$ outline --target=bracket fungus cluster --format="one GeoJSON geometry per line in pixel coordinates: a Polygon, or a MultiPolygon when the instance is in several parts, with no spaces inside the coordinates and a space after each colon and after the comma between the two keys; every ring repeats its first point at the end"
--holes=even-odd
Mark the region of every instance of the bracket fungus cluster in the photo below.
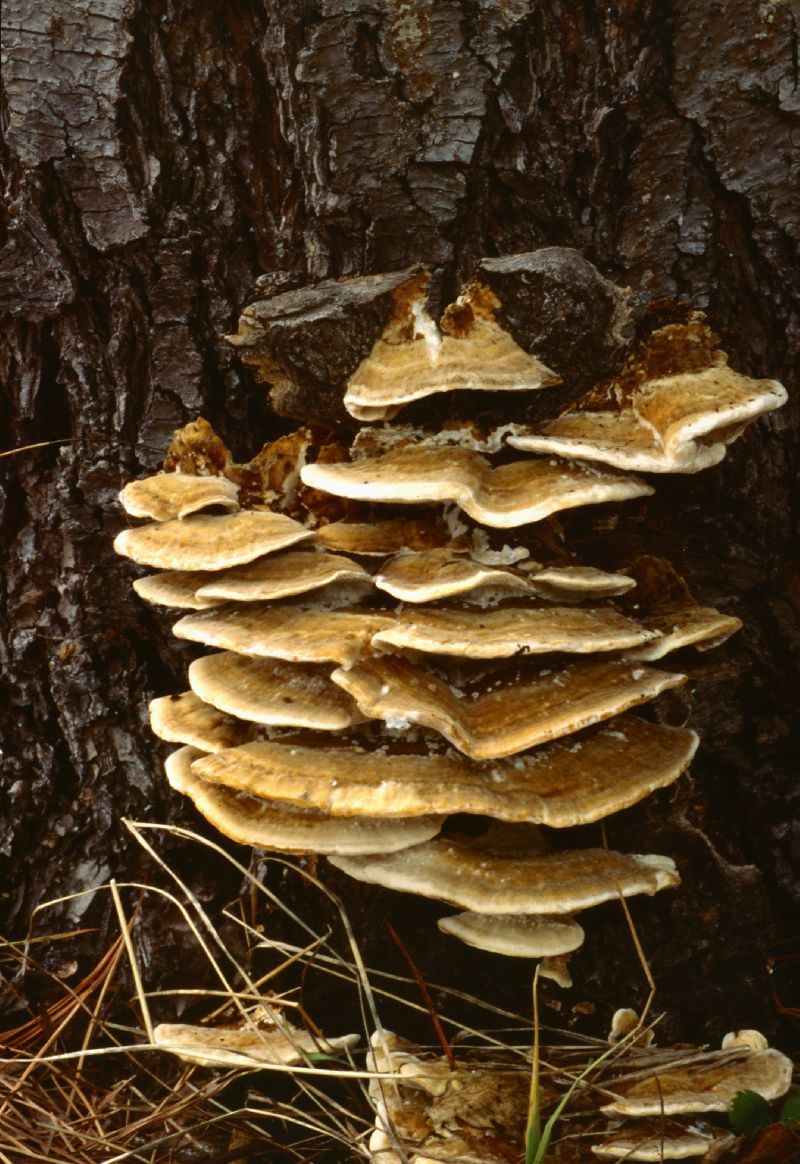
{"type": "MultiPolygon", "coordinates": [[[[565,957],[584,940],[575,915],[602,901],[674,887],[679,877],[670,857],[575,848],[568,831],[630,806],[683,774],[698,744],[693,731],[664,725],[648,715],[648,704],[686,679],[661,662],[674,649],[715,646],[738,628],[739,620],[698,604],[665,563],[645,558],[610,573],[576,561],[561,544],[555,519],[563,510],[646,497],[654,486],[629,472],[692,472],[718,461],[746,424],[786,399],[781,386],[733,373],[699,316],[658,330],[620,368],[619,344],[598,340],[608,377],[551,419],[532,422],[530,401],[587,372],[545,365],[530,345],[536,326],[503,304],[509,279],[530,288],[537,255],[481,262],[475,278],[436,323],[426,302],[427,274],[419,271],[332,281],[248,307],[232,340],[272,387],[276,408],[296,416],[308,391],[327,430],[305,427],[266,446],[250,465],[237,465],[204,421],[177,433],[162,474],[123,489],[126,512],[149,523],[120,533],[115,548],[158,573],[135,583],[141,598],[178,609],[175,634],[210,649],[189,667],[189,692],[152,702],[155,734],[182,747],[167,762],[168,779],[227,835],[267,849],[324,854],[352,877],[446,902],[462,912],[441,919],[442,930],[482,949],[541,959],[543,972],[568,985],[565,957]],[[459,833],[464,813],[484,821],[459,833]],[[367,422],[352,440],[353,420],[367,422]]],[[[601,317],[619,333],[626,296],[594,273],[601,317]]]]}
{"type": "MultiPolygon", "coordinates": [[[[770,1102],[784,1095],[791,1084],[792,1062],[785,1055],[769,1047],[760,1032],[744,1031],[726,1036],[718,1052],[696,1047],[674,1049],[628,1046],[604,1070],[603,1076],[577,1092],[573,1104],[594,1158],[599,1160],[660,1161],[687,1159],[716,1159],[735,1143],[735,1136],[713,1120],[714,1113],[726,1113],[737,1092],[751,1090],[770,1102]]],[[[454,1068],[445,1058],[435,1058],[385,1030],[373,1034],[368,1065],[378,1073],[368,1088],[375,1115],[375,1127],[368,1144],[372,1164],[431,1164],[435,1161],[470,1160],[477,1164],[505,1164],[522,1159],[529,1102],[529,1076],[518,1060],[470,1062],[467,1058],[454,1068]]],[[[548,1069],[539,1076],[539,1104],[546,1113],[582,1069],[565,1053],[551,1047],[547,1053],[548,1069]]]]}

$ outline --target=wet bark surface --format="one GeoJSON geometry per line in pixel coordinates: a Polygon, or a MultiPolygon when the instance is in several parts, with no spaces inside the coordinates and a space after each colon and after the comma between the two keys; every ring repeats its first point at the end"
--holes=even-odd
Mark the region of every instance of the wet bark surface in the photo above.
{"type": "MultiPolygon", "coordinates": [[[[157,468],[174,429],[202,413],[244,460],[288,425],[269,409],[264,390],[222,339],[247,303],[326,278],[432,266],[445,304],[480,260],[553,246],[574,247],[608,278],[668,312],[670,302],[705,310],[738,371],[783,380],[791,403],[749,430],[721,465],[696,477],[659,480],[655,496],[603,520],[578,515],[565,523],[568,535],[597,566],[640,552],[663,553],[684,573],[699,599],[742,617],[746,627],[729,645],[693,664],[691,695],[670,711],[702,732],[703,744],[689,779],[608,824],[610,843],[675,856],[684,879],[681,891],[632,906],[673,1035],[713,1039],[735,1026],[777,1027],[768,960],[791,930],[800,897],[795,668],[800,637],[797,537],[797,367],[800,348],[800,85],[797,68],[797,11],[787,0],[730,7],[714,0],[623,3],[335,0],[189,5],[176,0],[55,1],[44,11],[30,0],[8,0],[3,9],[3,196],[0,243],[0,429],[3,448],[57,442],[0,459],[0,509],[5,559],[2,580],[2,926],[18,935],[38,902],[116,877],[121,881],[157,877],[122,818],[198,823],[163,780],[162,751],[147,727],[147,699],[184,688],[188,649],[171,638],[169,618],[143,606],[130,592],[131,570],[110,548],[124,521],[115,496],[124,481],[157,468]]],[[[528,1007],[529,969],[453,947],[435,931],[429,908],[386,893],[358,891],[332,873],[372,961],[397,959],[382,926],[390,913],[428,976],[528,1007]]],[[[573,962],[577,987],[565,1000],[590,1000],[602,1018],[646,993],[623,919],[607,905],[587,918],[591,939],[573,962]]],[[[174,976],[184,936],[154,908],[140,934],[152,984],[174,976]]],[[[92,924],[105,934],[115,925],[104,894],[48,912],[41,925],[92,924]]],[[[183,870],[202,899],[218,904],[236,891],[235,878],[208,863],[183,870]]]]}

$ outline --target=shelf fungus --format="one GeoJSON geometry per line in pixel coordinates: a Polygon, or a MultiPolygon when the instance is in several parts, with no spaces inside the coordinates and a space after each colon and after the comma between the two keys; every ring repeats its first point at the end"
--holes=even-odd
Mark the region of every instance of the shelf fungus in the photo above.
{"type": "MultiPolygon", "coordinates": [[[[754,1090],[770,1101],[785,1094],[791,1082],[791,1060],[771,1049],[759,1035],[760,1045],[718,1052],[687,1046],[675,1050],[631,1044],[619,1051],[612,1068],[593,1073],[591,1083],[578,1082],[573,1102],[575,1110],[561,1144],[554,1140],[551,1158],[646,1161],[726,1159],[738,1140],[728,1129],[702,1115],[727,1109],[716,1099],[733,1095],[737,1088],[754,1090]],[[608,1095],[650,1081],[653,1098],[658,1092],[657,1080],[663,1080],[665,1106],[621,1118],[604,1101],[608,1095]],[[680,1080],[681,1100],[673,1103],[674,1079],[680,1080]],[[768,1057],[772,1069],[765,1074],[761,1057],[768,1057]]],[[[454,1064],[383,1029],[372,1034],[367,1066],[376,1072],[367,1089],[376,1122],[367,1147],[373,1164],[431,1164],[435,1161],[468,1160],[477,1164],[510,1164],[523,1156],[530,1095],[522,1089],[531,1066],[497,1050],[480,1060],[463,1050],[454,1064]]],[[[539,1061],[538,1098],[543,1118],[550,1116],[570,1083],[583,1068],[589,1074],[593,1051],[587,1048],[584,1058],[576,1058],[576,1049],[549,1045],[539,1061]]]]}
{"type": "Polygon", "coordinates": [[[740,627],[738,618],[697,602],[667,562],[644,557],[603,569],[577,559],[564,544],[559,515],[579,507],[622,502],[645,506],[654,484],[632,472],[691,472],[716,463],[747,424],[786,399],[781,386],[734,373],[699,315],[657,330],[632,353],[629,293],[608,283],[572,251],[550,250],[483,262],[456,300],[435,319],[427,273],[420,269],[327,282],[272,297],[245,310],[233,343],[271,388],[276,411],[303,420],[304,426],[265,445],[249,464],[240,465],[202,419],[176,433],[162,473],[124,488],[121,500],[133,522],[114,542],[118,552],[159,572],[134,583],[141,599],[176,609],[175,636],[211,649],[188,668],[191,691],[151,703],[153,731],[180,746],[167,762],[169,780],[229,837],[275,851],[321,853],[353,877],[449,903],[464,912],[441,920],[441,930],[483,950],[543,959],[543,971],[567,984],[566,956],[582,942],[586,919],[574,916],[603,901],[675,887],[678,872],[668,855],[633,855],[539,838],[535,827],[562,830],[603,820],[680,778],[698,745],[692,730],[664,726],[648,706],[686,678],[661,662],[673,651],[713,648],[740,627]],[[569,269],[574,311],[551,291],[569,269]]]}
{"type": "Polygon", "coordinates": [[[255,1016],[249,1025],[229,1028],[200,1026],[188,1024],[159,1024],[154,1028],[153,1041],[155,1046],[187,1062],[205,1067],[217,1067],[225,1069],[261,1069],[268,1067],[313,1063],[313,1056],[336,1056],[358,1045],[359,1035],[353,1034],[326,1039],[295,1027],[275,1012],[255,1016]]]}
{"type": "Polygon", "coordinates": [[[600,462],[628,471],[693,473],[719,463],[725,456],[727,445],[737,438],[752,420],[783,405],[788,398],[784,387],[774,380],[754,380],[729,368],[726,355],[716,347],[716,337],[697,312],[687,324],[671,324],[653,333],[618,375],[594,387],[562,415],[529,431],[520,427],[507,438],[510,445],[522,450],[600,462]]]}
{"type": "Polygon", "coordinates": [[[789,1058],[768,1045],[763,1035],[755,1031],[744,1031],[726,1036],[719,1051],[687,1047],[663,1050],[650,1046],[617,1063],[615,1076],[603,1080],[603,1099],[599,1108],[612,1122],[608,1133],[591,1148],[598,1159],[651,1161],[699,1158],[718,1159],[721,1151],[733,1145],[733,1135],[701,1117],[707,1113],[726,1113],[738,1092],[753,1092],[771,1102],[784,1096],[792,1083],[793,1065],[789,1058]]]}

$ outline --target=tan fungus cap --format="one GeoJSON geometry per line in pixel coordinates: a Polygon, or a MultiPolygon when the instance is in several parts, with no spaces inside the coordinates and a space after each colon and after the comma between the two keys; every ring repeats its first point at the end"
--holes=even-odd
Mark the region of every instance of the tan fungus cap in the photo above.
{"type": "Polygon", "coordinates": [[[357,1046],[361,1038],[356,1034],[324,1039],[298,1029],[283,1020],[280,1024],[264,1029],[235,1029],[215,1028],[183,1024],[160,1024],[154,1029],[153,1042],[159,1049],[175,1055],[185,1061],[207,1067],[252,1069],[272,1065],[294,1065],[307,1063],[310,1054],[332,1054],[357,1046]]]}
{"type": "Polygon", "coordinates": [[[241,511],[228,515],[198,515],[124,530],[115,538],[114,547],[117,552],[139,563],[167,570],[217,570],[238,565],[313,536],[312,532],[286,516],[272,512],[241,511]]]}
{"type": "Polygon", "coordinates": [[[191,762],[204,754],[193,748],[182,748],[167,758],[166,771],[170,786],[191,798],[200,813],[222,833],[235,841],[264,849],[282,852],[356,855],[379,851],[391,851],[419,843],[437,834],[443,821],[443,817],[421,817],[411,820],[348,820],[334,819],[316,811],[277,804],[206,782],[191,770],[191,762]]]}
{"type": "Polygon", "coordinates": [[[177,637],[248,655],[282,659],[291,662],[317,663],[336,662],[347,668],[368,648],[373,635],[393,622],[395,616],[353,609],[337,610],[309,610],[299,606],[259,603],[229,604],[207,611],[185,616],[176,623],[173,629],[177,637]]]}
{"type": "Polygon", "coordinates": [[[348,463],[305,465],[300,474],[306,485],[338,495],[373,502],[425,504],[454,501],[475,520],[496,528],[507,528],[541,520],[560,511],[589,504],[623,500],[653,493],[652,487],[638,478],[611,475],[546,457],[519,461],[493,469],[485,458],[473,451],[457,448],[449,450],[410,447],[372,459],[348,463]]]}
{"type": "Polygon", "coordinates": [[[130,482],[119,494],[120,501],[127,513],[134,517],[151,519],[159,522],[185,517],[200,510],[211,507],[220,507],[231,510],[238,510],[238,488],[233,482],[222,476],[201,476],[178,472],[158,473],[146,479],[130,482]]]}
{"type": "Polygon", "coordinates": [[[751,420],[786,403],[787,393],[777,381],[752,379],[728,368],[726,354],[713,347],[716,339],[697,312],[688,324],[672,324],[652,334],[617,377],[593,388],[573,409],[531,431],[518,428],[507,440],[512,446],[529,451],[558,454],[599,461],[630,471],[693,473],[720,462],[725,455],[727,445],[738,437],[751,420]]]}
{"type": "Polygon", "coordinates": [[[425,308],[425,282],[421,280],[409,297],[398,297],[395,312],[370,353],[349,379],[344,399],[346,410],[359,421],[385,420],[395,415],[403,405],[436,393],[456,390],[509,391],[533,390],[559,383],[561,379],[533,356],[527,354],[495,321],[493,311],[500,303],[488,288],[472,282],[444,314],[440,330],[425,308]]]}
{"type": "Polygon", "coordinates": [[[551,566],[536,571],[531,580],[537,593],[542,597],[560,601],[580,601],[621,595],[632,589],[636,584],[635,579],[623,574],[609,573],[593,567],[581,566],[555,567],[551,566]]]}
{"type": "Polygon", "coordinates": [[[585,735],[554,742],[510,759],[479,763],[455,753],[392,753],[385,745],[371,752],[357,746],[312,746],[280,742],[252,742],[197,762],[196,771],[207,779],[269,799],[292,802],[321,810],[335,816],[412,816],[430,813],[471,813],[514,822],[531,821],[551,827],[567,827],[596,821],[637,802],[655,789],[672,783],[688,767],[699,740],[693,731],[653,724],[628,714],[585,735]]]}
{"type": "Polygon", "coordinates": [[[722,643],[743,625],[738,618],[724,614],[713,608],[700,606],[693,597],[685,581],[666,560],[653,555],[643,555],[626,567],[626,572],[636,583],[636,590],[622,602],[622,608],[641,620],[644,625],[660,632],[661,636],[627,653],[628,657],[649,660],[660,658],[672,651],[691,645],[701,650],[710,649],[722,643]]]}
{"type": "Polygon", "coordinates": [[[585,936],[582,927],[569,916],[552,917],[529,914],[489,915],[481,913],[464,912],[439,919],[438,926],[441,931],[455,937],[476,948],[508,956],[540,958],[561,955],[574,951],[582,945],[585,936]]]}
{"type": "Polygon", "coordinates": [[[512,656],[558,652],[583,654],[629,649],[657,637],[658,633],[627,618],[611,607],[591,609],[553,606],[509,605],[493,609],[476,609],[472,607],[415,608],[398,614],[396,623],[375,633],[372,642],[374,647],[386,647],[478,659],[505,658],[512,656]]]}
{"type": "Polygon", "coordinates": [[[151,701],[149,707],[151,728],[155,735],[169,742],[191,745],[205,752],[215,752],[234,748],[252,739],[254,731],[250,726],[226,714],[199,698],[192,690],[177,696],[160,697],[151,701]]]}
{"type": "Polygon", "coordinates": [[[287,726],[330,731],[343,730],[365,719],[351,698],[331,682],[325,673],[311,666],[268,659],[253,658],[226,651],[195,660],[189,667],[189,680],[195,694],[209,704],[240,719],[271,726],[287,726]]]}
{"type": "Polygon", "coordinates": [[[134,591],[145,601],[178,609],[199,610],[208,609],[220,603],[218,599],[198,597],[197,589],[218,575],[212,572],[204,571],[188,571],[170,570],[136,579],[133,583],[134,591]]]}
{"type": "Polygon", "coordinates": [[[742,1090],[752,1090],[770,1102],[783,1096],[791,1085],[793,1066],[790,1059],[778,1051],[767,1047],[754,1049],[746,1044],[714,1052],[697,1054],[688,1058],[684,1064],[668,1064],[645,1074],[641,1072],[631,1081],[612,1079],[605,1084],[608,1091],[617,1095],[617,1099],[602,1106],[603,1112],[626,1116],[667,1116],[694,1112],[727,1111],[736,1094],[742,1090]]]}
{"type": "Polygon", "coordinates": [[[376,587],[403,601],[421,603],[444,599],[488,586],[510,593],[534,594],[534,589],[530,576],[512,568],[486,564],[444,547],[425,551],[398,554],[385,563],[374,579],[376,587]]]}
{"type": "Polygon", "coordinates": [[[446,839],[428,841],[400,852],[367,856],[331,858],[335,866],[358,880],[441,900],[479,914],[560,914],[576,912],[612,899],[644,893],[649,894],[678,885],[680,879],[670,857],[625,855],[602,849],[541,853],[514,852],[512,856],[502,856],[476,842],[468,844],[446,839]]]}
{"type": "Polygon", "coordinates": [[[685,682],[685,677],[623,662],[583,661],[554,672],[547,668],[495,681],[491,689],[482,693],[485,684],[459,692],[427,669],[399,657],[362,658],[351,670],[337,669],[330,677],[352,696],[366,716],[383,719],[389,727],[402,728],[416,723],[439,732],[460,750],[475,759],[490,759],[512,754],[576,731],[652,699],[665,690],[685,682]]]}
{"type": "Polygon", "coordinates": [[[615,1133],[592,1147],[592,1152],[598,1157],[605,1160],[644,1161],[656,1162],[704,1157],[712,1150],[721,1151],[732,1146],[736,1137],[729,1131],[706,1124],[696,1122],[689,1128],[671,1125],[664,1129],[632,1127],[615,1133]]]}
{"type": "Polygon", "coordinates": [[[372,585],[370,575],[358,563],[339,555],[301,550],[267,556],[233,569],[206,581],[199,589],[198,598],[208,600],[226,599],[244,602],[281,599],[314,590],[334,582],[351,581],[363,581],[368,588],[372,585]]]}

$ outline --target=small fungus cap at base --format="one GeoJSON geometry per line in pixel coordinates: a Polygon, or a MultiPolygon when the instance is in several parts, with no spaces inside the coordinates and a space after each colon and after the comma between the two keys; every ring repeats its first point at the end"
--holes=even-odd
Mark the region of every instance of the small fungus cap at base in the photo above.
{"type": "Polygon", "coordinates": [[[592,1151],[600,1160],[661,1162],[671,1160],[695,1159],[706,1156],[711,1150],[721,1151],[734,1145],[735,1137],[731,1132],[705,1124],[694,1124],[690,1129],[672,1125],[663,1131],[649,1128],[630,1128],[618,1132],[592,1147],[592,1151]]]}
{"type": "Polygon", "coordinates": [[[353,1034],[326,1039],[295,1028],[282,1019],[280,1025],[269,1029],[240,1029],[216,1028],[186,1024],[158,1024],[153,1031],[153,1042],[159,1049],[175,1055],[187,1062],[207,1067],[252,1069],[271,1065],[287,1065],[308,1064],[310,1055],[321,1054],[332,1055],[356,1046],[360,1040],[360,1036],[353,1034]]]}

